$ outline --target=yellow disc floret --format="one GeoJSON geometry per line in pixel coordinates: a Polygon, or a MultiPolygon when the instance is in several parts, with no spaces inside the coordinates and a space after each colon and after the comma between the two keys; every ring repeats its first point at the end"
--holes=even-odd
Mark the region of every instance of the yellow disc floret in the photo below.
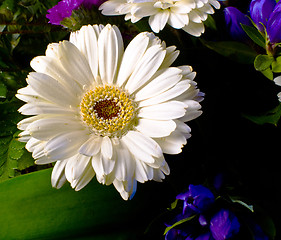
{"type": "Polygon", "coordinates": [[[85,93],[80,104],[81,117],[83,122],[91,128],[93,132],[102,136],[116,137],[120,137],[128,131],[134,127],[136,119],[136,104],[130,97],[126,92],[119,88],[114,86],[104,85],[106,86],[98,86],[91,90],[85,93]]]}

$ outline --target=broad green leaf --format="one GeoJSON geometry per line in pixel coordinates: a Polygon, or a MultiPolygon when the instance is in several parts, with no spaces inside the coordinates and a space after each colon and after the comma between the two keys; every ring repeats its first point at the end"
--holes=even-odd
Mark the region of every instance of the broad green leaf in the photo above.
{"type": "Polygon", "coordinates": [[[273,76],[274,78],[273,73],[271,69],[272,68],[268,68],[264,70],[261,70],[261,73],[270,80],[273,80],[273,76]]]}
{"type": "Polygon", "coordinates": [[[246,33],[255,43],[264,48],[265,48],[265,39],[262,35],[258,30],[257,28],[242,24],[241,25],[243,29],[246,33]]]}
{"type": "Polygon", "coordinates": [[[272,62],[272,71],[276,73],[280,73],[281,71],[281,56],[280,56],[276,58],[275,61],[272,62]]]}
{"type": "Polygon", "coordinates": [[[243,116],[246,118],[255,123],[260,125],[268,123],[277,126],[279,120],[281,116],[281,105],[280,103],[277,107],[259,116],[245,115],[243,116]]]}
{"type": "Polygon", "coordinates": [[[168,231],[177,226],[188,221],[192,220],[196,215],[193,215],[193,216],[186,218],[183,219],[173,224],[173,225],[166,228],[163,235],[165,235],[168,231]]]}
{"type": "Polygon", "coordinates": [[[94,179],[84,188],[78,192],[70,188],[68,182],[60,189],[55,189],[51,187],[50,179],[52,169],[47,169],[24,175],[0,183],[0,239],[65,239],[101,239],[99,240],[112,239],[129,240],[136,239],[136,232],[142,233],[143,225],[147,224],[149,220],[147,220],[151,210],[159,206],[159,199],[153,201],[148,197],[147,193],[136,195],[131,201],[124,201],[120,196],[113,186],[105,186],[100,184],[94,179]]]}
{"type": "Polygon", "coordinates": [[[200,39],[203,44],[207,47],[211,49],[224,56],[228,57],[234,61],[236,61],[240,63],[248,64],[252,64],[257,54],[254,50],[245,44],[243,43],[231,41],[224,41],[216,42],[208,41],[201,39],[200,39]]]}
{"type": "Polygon", "coordinates": [[[259,71],[263,71],[269,68],[270,68],[271,64],[274,62],[274,58],[272,56],[264,55],[261,54],[259,55],[255,58],[254,65],[256,70],[259,71]]]}

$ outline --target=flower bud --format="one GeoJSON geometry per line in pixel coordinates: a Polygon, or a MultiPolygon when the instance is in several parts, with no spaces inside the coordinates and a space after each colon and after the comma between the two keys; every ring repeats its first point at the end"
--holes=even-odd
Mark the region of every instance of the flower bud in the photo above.
{"type": "Polygon", "coordinates": [[[234,7],[228,7],[224,9],[225,20],[228,28],[229,30],[230,35],[234,40],[243,41],[246,39],[247,39],[247,34],[246,34],[240,24],[249,25],[250,27],[251,23],[249,19],[246,15],[236,8],[234,7]]]}

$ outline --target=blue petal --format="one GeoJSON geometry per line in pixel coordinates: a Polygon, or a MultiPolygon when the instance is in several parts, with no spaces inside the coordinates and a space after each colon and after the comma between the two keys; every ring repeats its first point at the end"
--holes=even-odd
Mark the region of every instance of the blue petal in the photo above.
{"type": "Polygon", "coordinates": [[[249,19],[246,14],[242,13],[241,11],[234,7],[228,7],[224,9],[224,13],[226,24],[228,28],[230,36],[235,40],[240,41],[245,41],[248,37],[247,35],[242,28],[241,25],[242,24],[250,26],[252,25],[249,19]]]}
{"type": "Polygon", "coordinates": [[[264,26],[266,26],[270,16],[276,4],[276,1],[274,0],[252,0],[250,6],[250,15],[252,19],[257,26],[260,31],[263,32],[264,32],[264,26]]]}
{"type": "Polygon", "coordinates": [[[279,1],[276,5],[270,17],[266,26],[268,35],[271,43],[280,43],[281,41],[281,2],[279,1]]]}
{"type": "Polygon", "coordinates": [[[228,239],[232,237],[238,233],[240,229],[240,224],[237,218],[233,213],[226,209],[221,209],[220,211],[215,214],[212,218],[210,222],[210,228],[212,235],[215,240],[223,240],[228,239]]]}

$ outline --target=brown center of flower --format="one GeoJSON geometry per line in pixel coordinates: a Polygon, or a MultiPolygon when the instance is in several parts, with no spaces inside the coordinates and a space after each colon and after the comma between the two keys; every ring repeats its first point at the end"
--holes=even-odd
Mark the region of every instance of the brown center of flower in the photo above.
{"type": "Polygon", "coordinates": [[[127,93],[118,87],[105,85],[106,86],[98,86],[91,90],[85,93],[80,104],[81,118],[84,123],[91,128],[92,131],[99,135],[104,136],[115,137],[119,137],[123,135],[128,131],[134,127],[136,120],[136,104],[127,93]]]}

